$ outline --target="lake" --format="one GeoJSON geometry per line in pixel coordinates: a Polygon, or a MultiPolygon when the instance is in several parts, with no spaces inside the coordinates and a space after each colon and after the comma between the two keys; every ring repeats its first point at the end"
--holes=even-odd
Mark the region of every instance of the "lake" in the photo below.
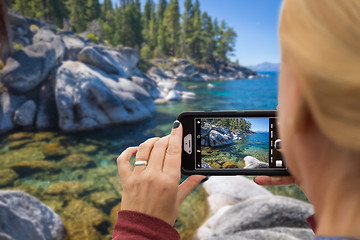
{"type": "MultiPolygon", "coordinates": [[[[278,73],[271,73],[265,78],[215,82],[211,83],[184,83],[188,90],[196,94],[196,99],[180,102],[157,105],[156,115],[152,118],[137,124],[114,126],[99,130],[73,134],[66,134],[59,132],[19,132],[1,136],[0,143],[0,170],[7,174],[0,177],[0,188],[5,189],[16,189],[24,191],[35,196],[49,206],[61,216],[71,238],[104,239],[111,239],[112,225],[116,218],[116,213],[120,206],[122,187],[117,173],[116,158],[126,147],[138,145],[150,137],[163,136],[170,133],[173,122],[182,111],[217,110],[275,110],[277,105],[278,73]],[[95,215],[99,219],[100,225],[91,220],[95,215]],[[92,217],[86,216],[82,212],[91,212],[92,217]],[[16,169],[22,174],[16,174],[10,169],[16,169]]],[[[197,188],[185,201],[181,208],[178,220],[175,225],[183,238],[188,240],[207,215],[206,195],[201,188],[197,188]]],[[[293,196],[306,200],[298,189],[290,188],[272,187],[272,191],[280,194],[293,196]]]]}

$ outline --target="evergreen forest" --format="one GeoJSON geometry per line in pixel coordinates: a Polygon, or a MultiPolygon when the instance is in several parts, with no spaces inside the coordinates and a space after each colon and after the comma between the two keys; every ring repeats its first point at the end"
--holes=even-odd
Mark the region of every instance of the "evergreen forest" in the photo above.
{"type": "Polygon", "coordinates": [[[229,129],[233,131],[239,131],[245,133],[252,133],[251,128],[252,123],[246,120],[247,119],[240,118],[236,118],[232,119],[228,118],[223,118],[225,119],[207,119],[206,121],[210,123],[215,124],[218,126],[224,127],[229,129]]]}
{"type": "Polygon", "coordinates": [[[199,0],[184,0],[184,10],[181,14],[178,0],[146,0],[143,7],[139,0],[32,0],[11,0],[9,6],[26,16],[44,21],[62,30],[65,21],[70,22],[70,30],[79,33],[85,32],[95,19],[101,29],[101,36],[97,36],[108,46],[127,46],[139,49],[142,58],[147,59],[166,57],[178,57],[190,59],[196,63],[212,64],[217,60],[227,60],[233,54],[237,35],[233,28],[227,25],[226,21],[212,17],[205,11],[201,11],[199,0]]]}

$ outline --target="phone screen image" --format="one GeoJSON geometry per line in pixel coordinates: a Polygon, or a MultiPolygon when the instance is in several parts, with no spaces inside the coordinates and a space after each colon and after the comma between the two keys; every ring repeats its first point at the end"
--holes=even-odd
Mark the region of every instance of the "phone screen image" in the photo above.
{"type": "Polygon", "coordinates": [[[248,118],[195,118],[196,153],[195,168],[199,170],[224,169],[271,169],[286,169],[286,165],[282,158],[280,151],[281,140],[278,138],[276,118],[264,118],[250,117],[248,118]]]}

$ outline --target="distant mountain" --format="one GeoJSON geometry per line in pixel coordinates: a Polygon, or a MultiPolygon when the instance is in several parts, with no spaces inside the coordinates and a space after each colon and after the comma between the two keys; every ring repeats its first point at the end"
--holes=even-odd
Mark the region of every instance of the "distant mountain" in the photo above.
{"type": "Polygon", "coordinates": [[[280,63],[275,63],[266,62],[251,66],[246,66],[249,68],[256,71],[263,72],[278,72],[280,69],[280,63]]]}

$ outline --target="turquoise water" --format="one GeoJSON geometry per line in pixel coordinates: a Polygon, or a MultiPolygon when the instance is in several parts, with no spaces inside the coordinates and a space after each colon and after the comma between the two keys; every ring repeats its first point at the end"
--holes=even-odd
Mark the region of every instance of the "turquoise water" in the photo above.
{"type": "Polygon", "coordinates": [[[238,164],[236,165],[240,168],[244,168],[244,163],[243,159],[247,156],[251,156],[256,158],[261,161],[268,162],[268,154],[269,132],[259,132],[255,134],[241,136],[241,139],[236,141],[229,145],[218,147],[207,147],[203,148],[202,153],[203,155],[202,160],[208,163],[211,167],[215,168],[219,168],[224,162],[231,161],[238,164]]]}
{"type": "MultiPolygon", "coordinates": [[[[275,110],[277,105],[277,89],[278,77],[277,73],[265,73],[271,76],[267,78],[245,80],[223,81],[208,83],[184,83],[188,90],[196,94],[196,99],[156,106],[156,113],[154,117],[140,123],[114,126],[89,132],[66,134],[57,131],[49,132],[29,132],[11,133],[0,136],[0,189],[16,189],[24,191],[38,198],[60,215],[69,234],[74,233],[68,239],[89,239],[88,233],[96,233],[92,239],[111,239],[112,225],[117,216],[112,213],[119,211],[119,204],[122,194],[122,189],[116,166],[116,158],[126,147],[138,145],[149,138],[156,136],[163,136],[170,133],[173,122],[182,111],[221,110],[275,110]],[[101,229],[90,220],[101,219],[104,223],[101,229]],[[81,211],[91,212],[93,218],[82,217],[81,211]],[[12,169],[22,169],[22,174],[15,174],[12,169]]],[[[175,225],[182,236],[191,235],[207,215],[206,194],[198,187],[185,201],[180,211],[178,220],[175,225]]],[[[243,138],[235,147],[241,148],[241,144],[248,145],[241,154],[256,153],[263,148],[257,144],[260,134],[243,138]]]]}
{"type": "Polygon", "coordinates": [[[119,153],[128,146],[137,145],[150,137],[159,136],[163,136],[169,133],[173,122],[181,112],[186,111],[230,110],[275,110],[277,105],[278,79],[278,73],[272,72],[267,74],[271,77],[265,78],[215,82],[211,83],[214,87],[209,88],[207,83],[191,83],[185,84],[188,90],[196,94],[196,99],[189,100],[161,105],[157,105],[157,112],[155,117],[138,124],[134,124],[123,126],[112,127],[107,129],[98,130],[93,132],[71,135],[71,138],[81,141],[85,138],[89,137],[106,143],[107,148],[110,152],[115,154],[119,153]]]}

